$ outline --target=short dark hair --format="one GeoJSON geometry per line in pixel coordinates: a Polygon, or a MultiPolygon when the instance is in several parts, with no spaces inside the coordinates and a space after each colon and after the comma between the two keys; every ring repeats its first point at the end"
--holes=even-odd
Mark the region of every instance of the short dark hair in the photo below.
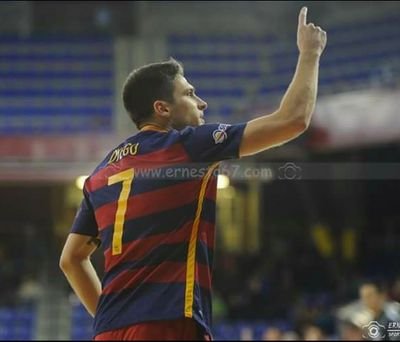
{"type": "Polygon", "coordinates": [[[173,82],[178,74],[184,76],[184,70],[182,64],[171,57],[168,61],[149,64],[141,67],[132,71],[127,78],[124,84],[122,93],[123,103],[126,110],[134,123],[139,129],[142,122],[151,117],[154,111],[152,106],[157,99],[174,103],[173,93],[174,87],[173,82]]]}

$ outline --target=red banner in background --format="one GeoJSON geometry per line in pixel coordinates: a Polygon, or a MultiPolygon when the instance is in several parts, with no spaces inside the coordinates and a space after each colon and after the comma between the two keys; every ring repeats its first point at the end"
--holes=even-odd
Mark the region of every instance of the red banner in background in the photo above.
{"type": "Polygon", "coordinates": [[[126,138],[122,138],[115,135],[92,135],[50,136],[0,136],[0,181],[68,181],[80,175],[90,173],[93,169],[105,156],[110,150],[126,138]]]}
{"type": "Polygon", "coordinates": [[[96,160],[100,158],[114,146],[119,143],[116,136],[108,135],[75,135],[71,136],[4,136],[0,137],[0,161],[13,160],[42,161],[79,161],[96,160]]]}
{"type": "Polygon", "coordinates": [[[400,117],[399,113],[400,103],[400,89],[368,89],[370,90],[356,91],[336,94],[319,98],[317,100],[316,110],[311,122],[312,134],[308,146],[313,149],[320,150],[344,149],[365,146],[371,146],[383,143],[387,143],[400,140],[400,117]]]}

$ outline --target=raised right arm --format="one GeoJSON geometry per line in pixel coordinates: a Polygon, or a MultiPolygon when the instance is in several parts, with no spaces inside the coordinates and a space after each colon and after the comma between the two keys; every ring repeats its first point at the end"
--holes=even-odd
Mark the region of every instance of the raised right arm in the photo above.
{"type": "Polygon", "coordinates": [[[300,51],[296,71],[291,83],[282,100],[279,109],[273,113],[255,119],[248,122],[244,132],[240,147],[240,157],[254,154],[275,146],[281,145],[284,143],[297,137],[308,128],[315,105],[317,93],[318,79],[319,60],[326,44],[326,32],[319,27],[315,27],[312,23],[306,24],[307,7],[303,7],[300,12],[299,17],[297,40],[297,44],[300,51]]]}

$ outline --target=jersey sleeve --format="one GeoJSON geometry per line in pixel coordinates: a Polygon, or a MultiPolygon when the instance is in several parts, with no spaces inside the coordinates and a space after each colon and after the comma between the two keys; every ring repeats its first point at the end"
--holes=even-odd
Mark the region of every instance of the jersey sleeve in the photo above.
{"type": "Polygon", "coordinates": [[[76,215],[71,229],[71,233],[75,233],[78,234],[91,236],[96,237],[98,234],[98,230],[97,223],[95,217],[93,208],[89,201],[88,195],[84,189],[84,197],[81,203],[76,215]]]}
{"type": "Polygon", "coordinates": [[[239,158],[239,149],[246,123],[232,125],[224,124],[207,124],[196,127],[188,127],[180,132],[182,141],[183,144],[192,161],[205,162],[213,162],[236,158],[239,158]]]}

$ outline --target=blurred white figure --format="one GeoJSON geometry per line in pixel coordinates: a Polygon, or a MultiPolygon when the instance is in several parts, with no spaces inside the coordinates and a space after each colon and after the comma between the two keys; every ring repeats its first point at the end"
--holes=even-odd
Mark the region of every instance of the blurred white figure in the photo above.
{"type": "Polygon", "coordinates": [[[400,304],[396,302],[388,300],[385,290],[379,284],[372,282],[366,282],[360,286],[359,290],[359,294],[361,302],[365,309],[369,311],[371,315],[373,320],[380,322],[384,325],[389,322],[400,322],[400,304]]]}
{"type": "Polygon", "coordinates": [[[38,282],[33,276],[27,276],[22,282],[18,290],[18,294],[17,294],[20,301],[25,302],[37,301],[42,294],[42,290],[39,283],[38,282]]]}
{"type": "Polygon", "coordinates": [[[300,338],[296,332],[292,331],[290,331],[283,333],[281,341],[291,341],[300,340],[300,338]]]}

